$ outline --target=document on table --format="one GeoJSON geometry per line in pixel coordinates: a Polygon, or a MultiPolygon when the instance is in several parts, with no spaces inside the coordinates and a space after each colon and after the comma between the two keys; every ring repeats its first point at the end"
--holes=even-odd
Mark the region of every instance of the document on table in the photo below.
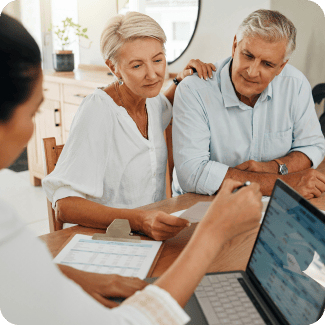
{"type": "Polygon", "coordinates": [[[73,237],[57,256],[53,261],[56,263],[70,266],[80,270],[97,273],[106,274],[118,274],[124,276],[138,277],[141,279],[145,279],[149,271],[162,244],[162,241],[141,241],[141,243],[94,240],[92,240],[92,236],[82,235],[78,234],[73,237]]]}
{"type": "MultiPolygon", "coordinates": [[[[199,202],[194,205],[188,209],[175,212],[170,215],[172,215],[185,219],[192,223],[196,223],[201,221],[203,218],[211,203],[212,202],[199,202]]],[[[261,224],[264,217],[264,214],[268,203],[270,198],[269,196],[263,196],[262,199],[263,205],[263,209],[262,216],[260,222],[261,224]]]]}

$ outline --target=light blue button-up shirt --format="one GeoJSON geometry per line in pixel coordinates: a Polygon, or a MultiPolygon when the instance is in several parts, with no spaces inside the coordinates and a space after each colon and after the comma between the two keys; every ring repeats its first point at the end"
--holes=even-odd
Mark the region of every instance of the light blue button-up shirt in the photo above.
{"type": "Polygon", "coordinates": [[[287,64],[281,73],[277,76],[273,80],[261,94],[253,109],[242,102],[237,97],[231,81],[229,69],[231,58],[216,63],[217,71],[213,74],[213,78],[206,81],[201,79],[196,75],[184,79],[177,88],[174,101],[173,124],[173,152],[176,171],[174,169],[173,195],[189,192],[212,195],[217,191],[223,181],[228,169],[249,160],[262,161],[270,161],[276,158],[282,157],[293,151],[299,151],[308,156],[315,169],[322,161],[325,154],[325,142],[315,110],[310,84],[302,73],[294,67],[287,64]]]}

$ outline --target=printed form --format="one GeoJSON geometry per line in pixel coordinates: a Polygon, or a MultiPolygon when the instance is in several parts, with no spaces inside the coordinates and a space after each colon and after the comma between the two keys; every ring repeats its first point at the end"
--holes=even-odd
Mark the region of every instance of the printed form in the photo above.
{"type": "Polygon", "coordinates": [[[124,276],[138,277],[143,280],[146,277],[163,241],[150,241],[142,240],[141,243],[94,240],[92,240],[92,236],[82,235],[79,234],[74,236],[71,240],[57,256],[54,260],[54,263],[66,265],[84,271],[105,274],[118,274],[124,276]]]}

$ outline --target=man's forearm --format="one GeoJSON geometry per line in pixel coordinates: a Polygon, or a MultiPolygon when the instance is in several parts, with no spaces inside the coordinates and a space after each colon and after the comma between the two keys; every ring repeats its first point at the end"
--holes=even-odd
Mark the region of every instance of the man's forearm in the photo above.
{"type": "Polygon", "coordinates": [[[275,183],[279,175],[270,173],[259,173],[247,171],[243,171],[235,168],[229,168],[226,175],[224,179],[231,178],[231,179],[239,181],[243,183],[246,181],[255,182],[259,184],[260,185],[260,189],[263,195],[268,196],[270,196],[272,192],[275,183]]]}
{"type": "MultiPolygon", "coordinates": [[[[293,173],[301,171],[309,168],[313,165],[312,164],[311,160],[303,153],[298,151],[293,151],[284,157],[278,158],[285,164],[286,164],[289,173],[293,173]]],[[[275,171],[278,172],[278,171],[279,170],[275,171]]]]}
{"type": "MultiPolygon", "coordinates": [[[[301,171],[310,168],[312,164],[310,159],[303,153],[298,151],[294,151],[283,157],[277,158],[288,167],[288,173],[293,173],[301,171]]],[[[261,162],[250,160],[234,167],[235,168],[244,171],[250,172],[261,173],[265,173],[278,174],[279,170],[279,166],[277,162],[273,160],[266,162],[261,162]]]]}

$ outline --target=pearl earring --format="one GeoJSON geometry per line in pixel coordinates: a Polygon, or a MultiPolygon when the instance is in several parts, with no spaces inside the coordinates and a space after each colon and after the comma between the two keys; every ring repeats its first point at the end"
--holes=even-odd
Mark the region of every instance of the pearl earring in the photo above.
{"type": "Polygon", "coordinates": [[[122,79],[121,77],[119,80],[118,78],[118,82],[120,86],[124,84],[123,80],[122,79]]]}

